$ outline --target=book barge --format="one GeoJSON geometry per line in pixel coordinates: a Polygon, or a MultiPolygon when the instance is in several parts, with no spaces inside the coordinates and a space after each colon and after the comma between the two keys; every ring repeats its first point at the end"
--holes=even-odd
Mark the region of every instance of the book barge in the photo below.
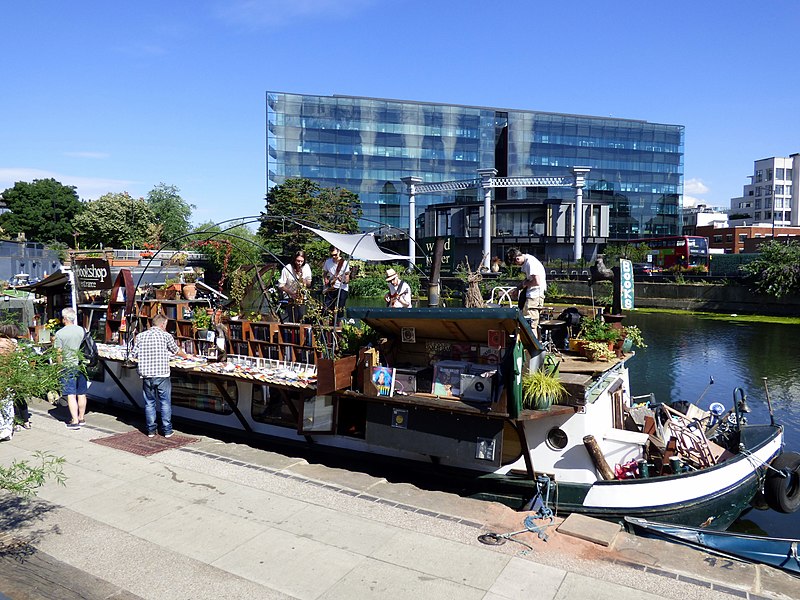
{"type": "Polygon", "coordinates": [[[89,381],[91,402],[143,412],[141,382],[129,354],[130,330],[146,330],[151,317],[160,312],[169,318],[168,329],[192,358],[172,362],[173,419],[232,432],[251,440],[279,440],[399,461],[460,482],[465,494],[522,509],[536,496],[560,514],[575,512],[617,521],[626,516],[723,531],[759,496],[777,511],[792,512],[800,506],[800,454],[783,451],[783,429],[773,417],[768,424],[748,424],[736,396],[727,414],[682,413],[662,405],[644,403],[630,391],[628,363],[632,355],[621,353],[609,362],[594,362],[566,350],[555,351],[539,340],[517,308],[350,308],[347,316],[367,324],[383,338],[380,344],[344,358],[320,360],[315,350],[314,325],[223,318],[218,310],[212,316],[224,337],[194,329],[191,315],[196,310],[206,310],[208,299],[142,298],[128,269],[119,270],[105,306],[79,307],[86,326],[97,311],[103,313],[104,342],[98,344],[103,368],[89,381]],[[554,352],[567,398],[545,409],[526,408],[521,385],[523,373],[543,368],[554,352]]]}

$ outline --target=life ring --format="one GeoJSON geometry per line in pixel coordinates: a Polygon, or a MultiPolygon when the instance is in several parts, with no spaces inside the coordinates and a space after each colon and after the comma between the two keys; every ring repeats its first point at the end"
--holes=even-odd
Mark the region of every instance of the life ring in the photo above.
{"type": "Polygon", "coordinates": [[[764,495],[769,506],[774,510],[784,513],[794,513],[800,506],[800,453],[794,452],[784,452],[773,460],[767,473],[764,488],[764,495]]]}

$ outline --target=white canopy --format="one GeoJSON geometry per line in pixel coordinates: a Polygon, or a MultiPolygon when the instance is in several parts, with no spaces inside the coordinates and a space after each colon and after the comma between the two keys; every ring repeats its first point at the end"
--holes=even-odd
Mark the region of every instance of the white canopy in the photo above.
{"type": "Polygon", "coordinates": [[[303,225],[303,227],[313,232],[355,260],[376,261],[407,261],[410,257],[406,255],[390,254],[386,253],[378,247],[373,233],[346,234],[329,232],[309,227],[303,225]]]}

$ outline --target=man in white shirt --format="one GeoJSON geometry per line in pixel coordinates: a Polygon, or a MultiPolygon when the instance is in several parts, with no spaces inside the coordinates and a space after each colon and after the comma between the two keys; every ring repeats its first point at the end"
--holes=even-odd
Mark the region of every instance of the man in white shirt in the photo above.
{"type": "Polygon", "coordinates": [[[507,253],[507,264],[521,267],[523,274],[525,278],[518,287],[520,295],[520,308],[524,317],[530,320],[533,331],[538,335],[538,326],[540,315],[540,310],[544,305],[544,300],[546,288],[546,275],[544,267],[540,261],[532,255],[522,253],[518,248],[512,248],[507,253]]]}
{"type": "Polygon", "coordinates": [[[350,269],[349,262],[341,256],[340,250],[334,246],[329,246],[330,257],[325,262],[323,268],[324,294],[324,301],[325,309],[331,313],[336,313],[337,317],[341,319],[347,300],[349,291],[350,269]]]}
{"type": "Polygon", "coordinates": [[[400,280],[399,276],[394,269],[391,268],[386,271],[387,274],[386,279],[390,291],[384,297],[388,307],[393,308],[411,308],[412,299],[410,287],[408,283],[400,280]]]}

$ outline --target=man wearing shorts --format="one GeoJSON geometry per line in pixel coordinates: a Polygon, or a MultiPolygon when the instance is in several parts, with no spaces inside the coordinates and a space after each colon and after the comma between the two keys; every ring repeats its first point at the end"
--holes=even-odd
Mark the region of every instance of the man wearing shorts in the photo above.
{"type": "Polygon", "coordinates": [[[68,307],[62,310],[62,319],[65,326],[55,334],[54,347],[58,349],[62,366],[62,379],[63,393],[67,398],[71,419],[66,425],[67,429],[78,430],[85,422],[85,414],[87,402],[87,378],[80,368],[80,355],[79,351],[84,335],[84,329],[76,324],[77,315],[74,309],[68,307]]]}

